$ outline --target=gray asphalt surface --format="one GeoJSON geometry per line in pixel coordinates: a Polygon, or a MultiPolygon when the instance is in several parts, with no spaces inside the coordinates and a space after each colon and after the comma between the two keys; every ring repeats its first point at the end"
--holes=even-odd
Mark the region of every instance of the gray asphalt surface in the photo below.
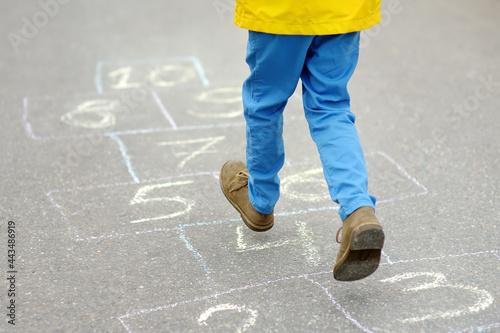
{"type": "Polygon", "coordinates": [[[176,332],[500,332],[500,246],[499,235],[500,165],[500,2],[496,0],[466,1],[384,1],[383,23],[362,34],[360,64],[350,84],[353,110],[369,167],[371,192],[378,197],[377,212],[388,237],[379,271],[359,282],[341,283],[333,280],[332,271],[338,248],[334,235],[341,224],[335,205],[328,199],[318,156],[302,114],[300,88],[290,100],[285,116],[286,164],[281,172],[283,194],[276,209],[275,228],[259,235],[245,228],[218,188],[218,171],[225,160],[244,157],[245,137],[239,90],[249,71],[244,61],[247,33],[232,24],[232,2],[223,0],[195,1],[34,1],[0,2],[0,118],[1,134],[0,240],[3,250],[0,331],[41,332],[176,332]]]}

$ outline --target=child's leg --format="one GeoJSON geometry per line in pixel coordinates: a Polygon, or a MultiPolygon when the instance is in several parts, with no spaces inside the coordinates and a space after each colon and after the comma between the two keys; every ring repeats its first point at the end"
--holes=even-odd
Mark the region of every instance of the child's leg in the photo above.
{"type": "Polygon", "coordinates": [[[303,100],[305,112],[309,125],[312,138],[316,142],[320,155],[331,198],[340,205],[339,214],[343,220],[358,208],[362,206],[375,207],[375,198],[367,193],[367,187],[368,179],[364,156],[355,126],[355,116],[350,111],[350,99],[347,89],[347,84],[353,73],[357,63],[359,51],[359,32],[340,35],[326,36],[317,36],[312,43],[306,58],[302,76],[303,88],[303,100]]]}
{"type": "Polygon", "coordinates": [[[248,184],[249,197],[252,205],[257,211],[263,214],[270,214],[273,210],[279,196],[279,179],[277,174],[284,162],[284,151],[282,135],[283,125],[282,113],[289,97],[293,94],[301,74],[307,51],[314,37],[308,36],[297,36],[277,35],[254,32],[250,31],[246,60],[250,68],[251,74],[244,83],[243,94],[244,113],[247,124],[246,130],[247,138],[246,161],[250,176],[248,184]]]}

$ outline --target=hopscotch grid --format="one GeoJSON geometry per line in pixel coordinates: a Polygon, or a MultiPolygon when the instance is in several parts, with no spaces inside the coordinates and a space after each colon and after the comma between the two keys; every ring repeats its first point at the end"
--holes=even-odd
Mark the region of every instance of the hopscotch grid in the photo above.
{"type": "MultiPolygon", "coordinates": [[[[165,59],[147,59],[123,61],[97,61],[95,68],[94,83],[98,95],[103,95],[104,91],[102,79],[102,69],[105,64],[144,64],[169,61],[170,62],[190,62],[194,67],[203,86],[208,87],[210,84],[202,65],[199,59],[194,56],[187,56],[185,57],[176,57],[165,59]]],[[[28,119],[29,115],[28,102],[29,98],[24,96],[23,103],[23,114],[22,118],[24,127],[27,134],[30,138],[37,141],[73,139],[85,138],[88,134],[65,135],[55,136],[39,136],[35,135],[31,122],[28,119]]],[[[156,103],[173,127],[174,131],[178,129],[174,121],[169,115],[160,99],[155,91],[152,92],[156,103]]],[[[72,97],[96,96],[91,93],[84,93],[82,94],[74,94],[72,97]]],[[[107,91],[106,94],[121,96],[121,93],[117,91],[107,91]]],[[[117,132],[106,132],[105,135],[121,135],[125,133],[117,132]]],[[[41,96],[37,99],[50,99],[54,96],[41,96]]],[[[187,126],[184,130],[197,129],[187,126]]],[[[170,128],[159,128],[159,131],[164,131],[170,128]]],[[[140,134],[138,133],[129,133],[132,134],[140,134]]],[[[148,129],[141,129],[147,131],[148,129]]],[[[237,126],[240,126],[239,122],[237,126]]]]}
{"type": "MultiPolygon", "coordinates": [[[[215,171],[213,172],[205,172],[188,174],[177,176],[159,178],[141,181],[136,177],[135,179],[132,175],[134,182],[130,182],[114,184],[91,185],[86,187],[77,187],[63,191],[71,191],[86,190],[96,188],[101,188],[121,186],[143,184],[174,179],[175,178],[195,177],[197,176],[212,175],[214,176],[220,172],[215,171]]],[[[425,191],[418,194],[403,196],[379,201],[378,204],[382,204],[392,202],[396,200],[403,200],[406,198],[424,195],[428,193],[427,189],[422,185],[415,178],[410,175],[396,162],[386,154],[377,150],[366,155],[369,156],[377,154],[382,156],[392,163],[412,182],[421,188],[425,190],[425,191]]],[[[329,206],[295,211],[283,212],[275,214],[276,216],[287,217],[299,215],[319,212],[331,210],[334,211],[339,209],[338,205],[334,206],[329,206]]],[[[217,221],[206,222],[191,224],[183,224],[178,227],[182,228],[220,223],[226,223],[236,221],[240,219],[228,219],[223,222],[217,221]]],[[[107,239],[114,237],[111,234],[107,239]]],[[[390,261],[390,258],[386,255],[388,260],[390,261]]],[[[105,135],[109,136],[111,135],[107,134],[105,135]]]]}
{"type": "MultiPolygon", "coordinates": [[[[365,332],[372,332],[351,316],[349,312],[342,307],[335,299],[333,295],[329,292],[327,288],[315,280],[310,278],[312,276],[317,276],[329,274],[333,274],[331,270],[323,271],[289,276],[263,282],[246,285],[242,287],[232,288],[223,292],[217,292],[210,295],[187,300],[147,309],[143,309],[117,316],[117,317],[120,322],[128,332],[132,332],[131,328],[125,321],[126,319],[135,317],[150,313],[164,310],[182,305],[209,300],[210,299],[216,299],[221,296],[228,295],[234,292],[242,291],[259,287],[265,286],[279,282],[297,279],[303,279],[315,285],[321,289],[341,314],[352,323],[365,332]]],[[[483,251],[471,253],[464,253],[456,255],[442,256],[438,257],[422,258],[417,259],[418,261],[431,260],[438,260],[453,257],[477,256],[487,254],[496,254],[500,253],[500,249],[499,250],[483,251]]],[[[494,323],[485,326],[475,327],[472,329],[483,329],[496,328],[499,323],[494,323]]],[[[413,261],[397,261],[392,264],[411,262],[413,261]]],[[[388,263],[381,263],[380,266],[389,265],[388,263]]],[[[447,333],[451,333],[455,331],[450,331],[447,333]]]]}
{"type": "MultiPolygon", "coordinates": [[[[409,195],[401,197],[406,198],[417,196],[424,195],[428,193],[427,189],[422,185],[413,177],[408,174],[404,169],[386,154],[379,151],[370,153],[366,155],[369,156],[377,154],[387,159],[391,163],[392,163],[397,167],[399,171],[403,173],[407,178],[409,180],[421,188],[426,191],[415,195],[409,195]]],[[[310,208],[310,209],[278,213],[274,215],[276,216],[287,217],[318,212],[330,210],[338,210],[340,206],[325,206],[327,207],[315,208],[310,208]]],[[[195,257],[201,260],[200,264],[202,265],[205,270],[206,274],[210,274],[211,270],[207,265],[204,258],[186,238],[182,239],[186,244],[187,248],[195,253],[195,257]]],[[[381,201],[377,204],[392,202],[395,200],[403,200],[396,197],[391,199],[381,201]]],[[[388,264],[395,264],[384,251],[383,254],[388,264]]],[[[226,222],[238,221],[240,219],[233,219],[231,220],[226,220],[226,222]]],[[[198,224],[190,224],[189,226],[202,226],[202,225],[198,224]]],[[[210,221],[206,224],[202,224],[203,226],[210,225],[210,221]]],[[[187,227],[189,225],[181,225],[182,228],[187,227]]],[[[217,223],[221,223],[218,220],[217,223]]]]}

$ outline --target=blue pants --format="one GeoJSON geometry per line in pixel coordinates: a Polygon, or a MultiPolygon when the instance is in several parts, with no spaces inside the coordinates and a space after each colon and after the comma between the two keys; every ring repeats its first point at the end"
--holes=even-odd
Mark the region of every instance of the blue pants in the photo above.
{"type": "Polygon", "coordinates": [[[340,204],[339,215],[343,220],[356,209],[362,206],[374,207],[376,199],[367,193],[367,172],[363,153],[355,125],[355,116],[350,110],[350,98],[346,87],[356,67],[359,51],[359,32],[339,35],[318,36],[276,35],[249,31],[249,37],[246,60],[252,72],[243,84],[243,100],[247,139],[246,160],[250,176],[248,185],[250,201],[256,210],[264,214],[271,214],[279,197],[279,180],[278,173],[284,163],[283,122],[283,111],[289,98],[294,92],[300,77],[302,81],[303,104],[311,135],[318,148],[330,195],[333,201],[340,204]]]}

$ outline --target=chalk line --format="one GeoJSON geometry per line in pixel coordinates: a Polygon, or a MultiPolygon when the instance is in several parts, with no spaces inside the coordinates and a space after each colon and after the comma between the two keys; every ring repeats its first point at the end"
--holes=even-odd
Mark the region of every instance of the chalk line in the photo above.
{"type": "Polygon", "coordinates": [[[366,156],[368,156],[372,154],[377,154],[382,156],[385,158],[394,165],[395,165],[398,170],[408,179],[418,186],[419,187],[424,191],[423,193],[418,195],[428,194],[428,189],[423,185],[415,178],[408,174],[404,168],[393,159],[385,153],[381,151],[376,151],[366,156]]]}
{"type": "Polygon", "coordinates": [[[107,135],[107,136],[118,144],[122,157],[124,160],[128,171],[135,183],[140,183],[139,179],[136,175],[133,169],[130,157],[127,152],[127,149],[125,145],[121,139],[116,135],[107,135]]]}
{"type": "Polygon", "coordinates": [[[210,83],[206,75],[203,67],[200,61],[197,57],[193,56],[189,57],[189,58],[193,63],[198,73],[199,77],[205,87],[210,85],[210,83]]]}
{"type": "Polygon", "coordinates": [[[500,328],[500,322],[496,322],[496,323],[487,324],[487,325],[476,326],[472,326],[464,329],[454,330],[447,331],[447,333],[480,333],[487,332],[495,328],[500,328]]]}
{"type": "Polygon", "coordinates": [[[102,67],[103,63],[100,61],[99,60],[96,64],[96,72],[94,78],[94,83],[98,94],[102,94],[103,93],[102,74],[102,67]]]}
{"type": "Polygon", "coordinates": [[[35,140],[39,140],[39,139],[33,132],[31,124],[28,120],[28,99],[26,96],[23,100],[23,116],[22,118],[25,130],[27,134],[31,139],[35,140]]]}
{"type": "Polygon", "coordinates": [[[381,253],[382,255],[386,260],[389,265],[393,265],[395,263],[393,262],[392,262],[390,258],[385,252],[385,251],[382,250],[381,253]]]}
{"type": "Polygon", "coordinates": [[[214,172],[200,172],[196,173],[190,173],[158,178],[143,180],[138,183],[134,181],[129,182],[125,182],[105,184],[97,184],[84,186],[80,186],[64,189],[59,189],[51,190],[52,193],[59,192],[67,192],[87,190],[105,188],[110,188],[122,186],[134,185],[151,183],[160,182],[168,180],[192,177],[207,176],[212,176],[214,172]]]}
{"type": "Polygon", "coordinates": [[[306,278],[305,279],[307,280],[323,290],[323,291],[327,296],[334,306],[350,321],[356,326],[363,331],[367,333],[373,333],[373,332],[364,326],[351,316],[349,312],[342,307],[335,299],[328,289],[318,282],[312,279],[306,278]]]}
{"type": "MultiPolygon", "coordinates": [[[[240,127],[245,126],[245,122],[234,122],[230,123],[221,123],[205,125],[194,125],[178,127],[174,128],[170,127],[162,127],[154,128],[138,129],[117,131],[107,132],[103,132],[103,135],[110,136],[114,135],[118,136],[131,135],[148,134],[178,131],[205,130],[222,128],[235,127],[240,127]]],[[[86,138],[91,131],[85,134],[65,135],[53,136],[35,137],[35,140],[58,140],[73,139],[86,138]]]]}
{"type": "Polygon", "coordinates": [[[179,226],[177,229],[178,230],[178,234],[180,238],[184,243],[186,247],[189,251],[193,253],[194,257],[198,260],[202,267],[205,272],[205,276],[210,280],[211,278],[210,276],[211,272],[210,268],[208,266],[205,261],[203,257],[190,243],[187,239],[183,228],[179,226]]]}
{"type": "Polygon", "coordinates": [[[495,255],[499,253],[500,250],[489,250],[485,251],[481,251],[468,253],[456,254],[450,254],[436,257],[416,258],[418,259],[399,260],[395,261],[390,265],[404,263],[409,263],[421,261],[434,260],[438,260],[450,258],[455,258],[467,256],[473,256],[487,254],[491,254],[495,255]]]}
{"type": "Polygon", "coordinates": [[[69,233],[73,232],[74,234],[75,240],[81,240],[81,239],[76,229],[72,227],[72,226],[69,220],[64,212],[62,208],[55,200],[52,195],[53,192],[50,191],[46,194],[50,201],[58,210],[66,224],[69,233]]]}
{"type": "Polygon", "coordinates": [[[174,130],[177,129],[177,126],[173,118],[167,110],[164,105],[158,94],[155,90],[152,90],[151,93],[156,103],[162,112],[165,117],[171,125],[174,130]]]}

